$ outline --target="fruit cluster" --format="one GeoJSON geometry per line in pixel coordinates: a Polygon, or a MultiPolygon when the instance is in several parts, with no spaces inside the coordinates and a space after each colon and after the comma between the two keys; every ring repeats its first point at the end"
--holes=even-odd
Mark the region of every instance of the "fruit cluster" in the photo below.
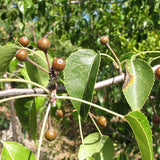
{"type": "MultiPolygon", "coordinates": [[[[29,57],[29,55],[27,51],[27,48],[24,48],[20,49],[16,52],[16,56],[17,60],[22,61],[27,61],[38,67],[44,71],[49,74],[50,78],[50,81],[53,81],[60,71],[63,71],[65,67],[65,61],[61,58],[55,58],[52,63],[52,64],[51,68],[49,62],[48,58],[48,54],[47,52],[51,45],[49,39],[48,39],[44,37],[42,38],[40,38],[37,43],[37,46],[39,50],[43,51],[46,57],[47,63],[48,63],[49,71],[45,70],[42,66],[38,65],[36,62],[32,61],[29,57]],[[55,73],[56,71],[56,75],[55,73]]],[[[56,131],[53,130],[51,126],[49,126],[48,129],[45,134],[45,138],[50,141],[54,140],[56,137],[56,131]]],[[[30,43],[28,38],[24,36],[22,37],[20,37],[18,42],[24,47],[27,47],[29,44],[30,43]]],[[[62,109],[57,109],[56,114],[56,115],[60,118],[64,117],[65,113],[66,112],[62,109]]],[[[51,93],[53,89],[57,89],[54,87],[50,87],[51,93]]],[[[51,124],[51,122],[48,123],[51,124]]],[[[49,120],[50,122],[50,119],[49,120]]]]}
{"type": "MultiPolygon", "coordinates": [[[[35,65],[41,69],[43,68],[41,67],[30,59],[29,60],[28,53],[26,50],[27,49],[19,49],[16,53],[16,58],[20,61],[28,61],[35,65]]],[[[39,39],[37,43],[37,47],[46,54],[47,54],[47,52],[50,47],[50,43],[49,39],[48,39],[44,37],[44,38],[39,39]]],[[[64,70],[65,66],[65,61],[61,58],[55,58],[52,64],[52,70],[57,71],[55,72],[59,72],[63,70],[64,70]]],[[[29,39],[26,37],[20,37],[19,42],[23,47],[24,47],[28,46],[29,42],[29,39]]]]}
{"type": "MultiPolygon", "coordinates": [[[[65,61],[61,58],[55,58],[52,63],[52,64],[51,68],[49,62],[48,58],[48,54],[47,52],[51,45],[49,39],[48,39],[44,37],[42,38],[40,38],[37,43],[37,46],[39,50],[43,51],[46,57],[47,63],[48,63],[49,71],[46,70],[37,64],[29,58],[29,55],[26,48],[19,49],[16,53],[16,58],[20,61],[27,61],[38,67],[49,74],[50,78],[50,81],[52,81],[57,74],[62,71],[64,70],[65,66],[65,61]]],[[[56,138],[56,131],[53,130],[51,126],[51,120],[52,119],[48,118],[48,125],[49,123],[48,129],[45,133],[45,137],[48,141],[52,141],[53,140],[56,138]]],[[[107,121],[106,117],[102,116],[98,116],[100,117],[96,118],[98,124],[102,127],[106,127],[107,123],[107,121]]],[[[26,37],[20,37],[19,42],[23,47],[27,47],[29,44],[30,43],[28,38],[26,37]]],[[[65,112],[64,109],[57,109],[56,112],[57,117],[62,118],[65,116],[65,112]]],[[[101,39],[101,43],[104,44],[109,43],[109,39],[107,36],[103,36],[101,39]]],[[[54,92],[54,90],[57,88],[55,87],[50,87],[49,89],[54,92]]],[[[49,116],[51,116],[50,114],[49,116]]]]}

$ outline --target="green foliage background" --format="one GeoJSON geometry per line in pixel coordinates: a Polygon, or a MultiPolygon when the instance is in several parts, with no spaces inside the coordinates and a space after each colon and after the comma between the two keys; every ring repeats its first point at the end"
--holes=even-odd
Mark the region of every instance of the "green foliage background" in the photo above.
{"type": "MultiPolygon", "coordinates": [[[[49,0],[20,0],[22,1],[14,0],[0,0],[0,46],[1,46],[9,42],[17,42],[18,38],[25,35],[30,39],[32,46],[36,47],[36,41],[40,38],[47,35],[51,42],[51,47],[49,50],[49,54],[51,58],[56,57],[61,57],[65,59],[73,52],[81,48],[93,49],[97,52],[111,54],[107,48],[101,45],[99,41],[101,36],[108,35],[110,39],[110,44],[119,58],[123,60],[131,54],[149,50],[160,50],[160,0],[115,0],[111,1],[101,0],[83,1],[49,0]]],[[[122,93],[121,83],[117,85],[113,85],[95,92],[95,99],[97,103],[112,110],[124,115],[128,113],[130,109],[122,93]]],[[[119,160],[121,157],[125,157],[133,150],[135,155],[138,151],[137,143],[130,143],[134,137],[130,129],[126,124],[119,122],[114,123],[110,122],[110,126],[113,130],[108,129],[103,131],[105,134],[110,136],[118,145],[117,150],[120,148],[124,148],[124,153],[119,155],[119,160]],[[128,133],[127,138],[118,137],[114,130],[119,130],[119,136],[128,133]]],[[[158,139],[160,128],[158,127],[154,127],[151,121],[153,113],[150,103],[147,101],[142,111],[147,115],[149,121],[153,131],[154,150],[154,153],[160,155],[160,148],[158,144],[158,139]]],[[[117,73],[109,60],[103,57],[102,57],[98,80],[99,81],[115,76],[117,73]]],[[[156,81],[152,90],[152,95],[159,98],[160,90],[160,86],[158,81],[156,81]]],[[[160,114],[159,99],[154,99],[154,106],[159,116],[160,114]]],[[[148,61],[153,55],[144,54],[140,58],[148,61]]],[[[99,115],[104,114],[102,111],[94,110],[95,114],[99,115]]],[[[113,119],[111,115],[106,114],[109,120],[113,119]]],[[[153,65],[160,64],[158,60],[153,63],[153,65]]],[[[13,72],[14,71],[13,67],[8,68],[13,72]]]]}

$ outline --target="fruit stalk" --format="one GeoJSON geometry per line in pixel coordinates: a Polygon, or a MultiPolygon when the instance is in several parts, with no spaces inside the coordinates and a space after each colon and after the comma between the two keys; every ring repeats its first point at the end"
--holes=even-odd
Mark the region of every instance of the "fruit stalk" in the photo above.
{"type": "Polygon", "coordinates": [[[47,119],[51,108],[51,106],[49,102],[47,109],[44,119],[43,124],[41,130],[39,143],[38,148],[37,156],[37,160],[39,160],[40,156],[40,152],[43,138],[45,128],[47,119]]]}
{"type": "Polygon", "coordinates": [[[48,54],[49,53],[45,52],[46,59],[48,64],[49,73],[51,73],[51,68],[49,60],[48,54]]]}
{"type": "Polygon", "coordinates": [[[89,111],[89,115],[95,119],[97,120],[99,118],[93,114],[90,112],[89,111]]]}
{"type": "Polygon", "coordinates": [[[28,57],[27,56],[26,61],[27,61],[31,63],[39,68],[45,72],[49,74],[49,72],[45,69],[33,61],[28,57]]]}
{"type": "Polygon", "coordinates": [[[106,45],[112,53],[118,63],[119,67],[119,73],[122,74],[121,65],[121,64],[117,56],[113,50],[112,49],[110,45],[108,44],[110,43],[106,43],[106,45]]]}
{"type": "Polygon", "coordinates": [[[48,130],[52,129],[51,128],[51,112],[50,110],[48,117],[48,130]]]}

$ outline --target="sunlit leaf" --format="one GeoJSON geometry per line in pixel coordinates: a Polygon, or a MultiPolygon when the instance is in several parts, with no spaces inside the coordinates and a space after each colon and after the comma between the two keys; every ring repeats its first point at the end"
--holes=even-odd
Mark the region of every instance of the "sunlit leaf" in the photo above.
{"type": "Polygon", "coordinates": [[[152,133],[151,128],[148,121],[146,117],[142,112],[138,111],[133,111],[126,115],[125,118],[132,129],[136,138],[138,145],[139,146],[142,157],[143,160],[153,160],[153,155],[152,138],[152,133]]]}
{"type": "Polygon", "coordinates": [[[84,143],[84,147],[83,144],[81,144],[78,155],[79,160],[83,160],[89,158],[87,157],[91,157],[95,159],[96,160],[113,160],[113,156],[114,150],[113,145],[111,139],[107,136],[103,135],[102,137],[99,133],[93,133],[91,134],[86,137],[85,136],[84,143]]]}
{"type": "Polygon", "coordinates": [[[9,66],[10,63],[12,59],[15,55],[17,50],[18,50],[16,45],[10,44],[12,45],[6,45],[2,47],[0,47],[0,77],[1,79],[3,75],[9,66]]]}
{"type": "MultiPolygon", "coordinates": [[[[26,68],[29,76],[31,80],[40,84],[46,87],[49,81],[49,74],[43,71],[36,66],[32,64],[29,62],[25,62],[26,64],[26,68]]],[[[48,70],[48,64],[47,64],[45,56],[43,52],[39,51],[37,51],[36,54],[32,54],[34,55],[29,57],[39,65],[43,67],[44,69],[48,70]]]]}
{"type": "Polygon", "coordinates": [[[140,110],[143,106],[149,95],[154,83],[154,74],[152,69],[148,64],[141,60],[133,60],[135,61],[128,60],[126,64],[126,76],[125,81],[123,85],[123,92],[127,101],[130,106],[132,110],[140,110]]]}
{"type": "Polygon", "coordinates": [[[36,160],[36,159],[33,153],[27,148],[20,144],[16,142],[7,142],[1,141],[3,144],[3,148],[1,156],[1,160],[36,160]]]}
{"type": "MultiPolygon", "coordinates": [[[[66,66],[64,71],[65,85],[66,88],[69,93],[70,96],[82,99],[89,101],[92,101],[93,92],[95,83],[96,80],[99,67],[100,59],[100,55],[95,52],[92,50],[87,49],[83,49],[71,54],[67,60],[66,62],[66,66]]],[[[82,104],[84,105],[81,106],[81,103],[76,101],[72,101],[72,102],[74,106],[80,113],[84,120],[85,118],[86,120],[90,106],[82,104]]]]}

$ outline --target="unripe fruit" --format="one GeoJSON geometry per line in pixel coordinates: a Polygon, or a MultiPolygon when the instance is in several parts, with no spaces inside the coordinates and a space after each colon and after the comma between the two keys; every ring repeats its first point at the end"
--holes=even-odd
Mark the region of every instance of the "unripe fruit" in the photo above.
{"type": "Polygon", "coordinates": [[[159,81],[160,79],[160,67],[158,67],[155,72],[156,77],[159,81]]]}
{"type": "Polygon", "coordinates": [[[16,58],[21,61],[25,61],[26,60],[28,56],[28,52],[26,50],[22,49],[21,49],[17,51],[16,54],[16,58]]]}
{"type": "Polygon", "coordinates": [[[39,39],[37,43],[38,48],[43,51],[46,52],[50,47],[50,43],[49,39],[48,39],[44,37],[44,38],[39,39]]]}
{"type": "Polygon", "coordinates": [[[49,141],[51,141],[55,139],[56,137],[56,132],[53,130],[47,130],[45,134],[45,138],[49,141]]]}
{"type": "Polygon", "coordinates": [[[106,127],[107,123],[107,118],[103,116],[99,116],[97,120],[99,125],[102,127],[106,127]]]}
{"type": "Polygon", "coordinates": [[[23,36],[24,37],[20,37],[19,42],[21,45],[25,47],[28,46],[29,42],[29,39],[28,38],[23,36]]]}
{"type": "Polygon", "coordinates": [[[65,61],[64,60],[60,58],[56,58],[56,60],[55,58],[52,64],[52,68],[53,66],[54,71],[58,71],[58,72],[63,70],[65,67],[65,61]]]}
{"type": "Polygon", "coordinates": [[[57,109],[56,111],[56,115],[60,118],[64,117],[65,113],[66,112],[62,109],[57,109]]]}
{"type": "Polygon", "coordinates": [[[106,45],[108,42],[109,44],[109,37],[107,36],[102,36],[100,40],[101,44],[106,45]]]}
{"type": "Polygon", "coordinates": [[[160,116],[156,115],[154,115],[152,119],[152,121],[155,125],[159,126],[160,124],[160,116]]]}

